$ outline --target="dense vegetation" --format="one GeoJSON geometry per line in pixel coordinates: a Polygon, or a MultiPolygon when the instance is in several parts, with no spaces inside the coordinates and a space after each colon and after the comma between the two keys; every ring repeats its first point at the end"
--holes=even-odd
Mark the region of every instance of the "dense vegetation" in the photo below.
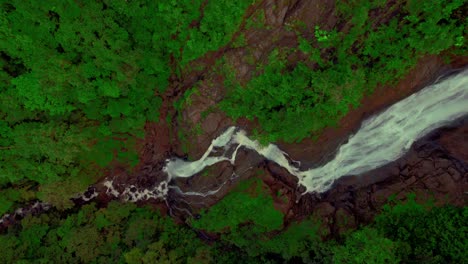
{"type": "Polygon", "coordinates": [[[435,207],[430,204],[418,204],[411,195],[405,203],[390,202],[371,225],[357,230],[351,230],[335,240],[324,241],[319,221],[312,218],[283,228],[282,214],[275,210],[269,198],[255,185],[238,189],[212,208],[202,214],[199,220],[192,220],[191,226],[180,226],[148,207],[138,208],[134,205],[111,202],[107,208],[97,209],[93,203],[82,207],[79,211],[69,211],[66,217],[56,211],[36,217],[28,217],[21,221],[21,226],[11,226],[6,234],[0,235],[1,250],[0,259],[1,263],[283,263],[287,261],[296,263],[462,263],[467,257],[466,223],[468,219],[468,210],[451,206],[435,207]],[[205,231],[217,232],[219,239],[209,238],[205,231]],[[249,196],[249,199],[232,200],[243,195],[249,196]],[[245,207],[242,202],[249,202],[245,207]]]}
{"type": "Polygon", "coordinates": [[[377,1],[362,0],[358,1],[337,1],[336,15],[339,20],[337,25],[345,25],[343,30],[332,28],[326,31],[317,25],[313,28],[305,28],[300,21],[291,29],[296,31],[299,41],[298,49],[309,57],[309,61],[302,61],[295,64],[289,63],[285,57],[294,52],[289,49],[273,50],[267,62],[257,68],[256,76],[243,86],[233,78],[227,78],[226,85],[232,91],[220,106],[232,118],[246,117],[251,120],[257,120],[261,126],[261,130],[257,132],[265,143],[280,140],[288,142],[298,141],[317,133],[325,127],[336,125],[338,120],[346,114],[351,107],[357,107],[365,94],[373,91],[378,84],[394,83],[407,73],[423,55],[440,53],[447,50],[453,53],[466,51],[467,18],[466,13],[466,0],[393,1],[391,5],[384,0],[377,1]],[[393,13],[391,17],[383,14],[393,13]],[[378,16],[371,14],[382,14],[378,16]]]}
{"type": "Polygon", "coordinates": [[[204,7],[203,17],[200,11],[202,0],[129,1],[122,0],[78,1],[16,1],[0,1],[0,187],[3,191],[0,200],[0,215],[8,210],[14,202],[40,198],[63,208],[72,206],[67,197],[86,188],[100,176],[97,166],[103,168],[114,160],[132,166],[138,162],[135,140],[144,136],[144,126],[147,121],[158,121],[162,98],[154,94],[161,94],[167,89],[170,75],[180,75],[181,71],[190,69],[187,64],[208,52],[216,50],[227,43],[239,26],[244,11],[253,1],[208,1],[204,7]],[[222,12],[224,19],[217,19],[222,12]]]}
{"type": "MultiPolygon", "coordinates": [[[[328,241],[323,239],[332,235],[323,231],[321,222],[312,216],[304,221],[286,225],[283,214],[275,208],[272,196],[261,180],[245,181],[215,206],[200,212],[200,219],[189,219],[185,225],[177,225],[169,218],[150,208],[112,202],[106,208],[99,208],[93,203],[74,209],[70,196],[83,190],[102,176],[100,172],[118,162],[130,168],[138,163],[137,139],[143,137],[146,122],[158,122],[164,93],[174,81],[190,72],[194,61],[226,46],[241,47],[247,45],[243,33],[231,42],[243,21],[246,10],[255,0],[203,0],[56,0],[40,1],[0,0],[0,215],[37,198],[56,206],[47,214],[29,216],[0,235],[0,263],[285,263],[390,263],[414,261],[424,263],[460,263],[467,259],[466,225],[468,214],[466,209],[417,204],[411,196],[406,203],[390,202],[372,224],[328,241]]],[[[466,52],[466,4],[464,0],[398,1],[391,7],[384,1],[359,0],[355,1],[337,1],[337,14],[344,29],[316,27],[304,29],[299,22],[289,28],[298,34],[298,49],[275,49],[245,86],[238,83],[232,70],[226,77],[227,98],[219,105],[230,117],[258,119],[262,130],[257,132],[264,141],[297,141],[336,123],[348,110],[350,105],[357,106],[363,95],[372,91],[378,84],[394,82],[404,75],[422,55],[430,54],[466,52]],[[291,65],[286,56],[299,51],[310,59],[291,65]],[[378,20],[370,14],[393,8],[395,15],[378,20]]],[[[197,90],[193,87],[171,105],[178,111],[197,90]]],[[[255,19],[247,19],[245,27],[261,29],[265,19],[261,11],[255,19]]]]}

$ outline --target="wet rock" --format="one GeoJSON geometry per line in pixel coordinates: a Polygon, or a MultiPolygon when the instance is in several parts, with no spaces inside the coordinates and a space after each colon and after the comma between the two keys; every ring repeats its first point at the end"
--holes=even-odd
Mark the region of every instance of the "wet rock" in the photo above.
{"type": "Polygon", "coordinates": [[[405,177],[409,175],[409,169],[407,166],[400,171],[400,175],[404,176],[405,177]]]}
{"type": "Polygon", "coordinates": [[[205,133],[210,134],[215,133],[219,126],[223,118],[223,116],[219,113],[211,113],[207,115],[206,120],[205,118],[201,124],[201,127],[205,133]]]}
{"type": "Polygon", "coordinates": [[[337,233],[340,234],[344,233],[346,231],[351,229],[356,228],[356,221],[352,213],[342,208],[340,208],[336,211],[335,216],[335,225],[337,229],[337,233]]]}
{"type": "Polygon", "coordinates": [[[447,170],[447,171],[451,176],[454,181],[459,181],[461,179],[461,175],[459,171],[452,167],[449,167],[447,170]]]}
{"type": "Polygon", "coordinates": [[[262,167],[265,163],[265,162],[264,158],[257,153],[244,148],[241,148],[237,153],[237,155],[235,163],[235,172],[239,175],[243,175],[245,172],[259,170],[256,168],[258,168],[262,167]]]}
{"type": "Polygon", "coordinates": [[[273,177],[277,179],[288,186],[292,188],[296,188],[298,180],[297,178],[289,174],[287,170],[282,167],[281,167],[275,163],[271,162],[266,162],[266,168],[273,176],[273,177]]]}
{"type": "Polygon", "coordinates": [[[457,189],[454,181],[451,176],[448,172],[445,173],[437,177],[437,179],[441,188],[440,192],[441,191],[444,192],[448,192],[451,190],[457,189]]]}
{"type": "Polygon", "coordinates": [[[432,173],[435,167],[434,166],[433,162],[429,160],[424,160],[420,162],[419,162],[411,172],[413,174],[417,177],[420,178],[422,178],[432,173]]]}
{"type": "Polygon", "coordinates": [[[325,218],[330,217],[334,214],[335,210],[335,207],[333,206],[328,202],[320,202],[314,209],[314,214],[320,217],[321,218],[325,218]]]}
{"type": "Polygon", "coordinates": [[[297,198],[295,203],[293,205],[292,209],[294,213],[294,216],[297,220],[297,217],[303,217],[301,218],[307,217],[313,213],[317,204],[319,200],[319,198],[314,194],[305,194],[305,195],[298,197],[294,197],[297,198]]]}
{"type": "Polygon", "coordinates": [[[392,184],[387,187],[388,188],[392,190],[394,191],[392,192],[397,192],[401,190],[404,190],[406,186],[407,185],[403,182],[397,182],[392,184]]]}
{"type": "Polygon", "coordinates": [[[319,24],[326,29],[329,30],[333,28],[336,25],[337,19],[334,12],[335,2],[330,0],[298,0],[294,1],[291,1],[290,8],[286,15],[287,19],[287,23],[299,20],[304,22],[308,28],[314,28],[315,25],[319,24]]]}
{"type": "Polygon", "coordinates": [[[437,159],[434,164],[436,168],[439,168],[446,169],[452,165],[452,162],[450,160],[444,159],[437,159]]]}
{"type": "Polygon", "coordinates": [[[441,185],[438,179],[434,177],[428,177],[423,181],[426,187],[430,189],[438,189],[441,185]]]}
{"type": "Polygon", "coordinates": [[[285,19],[286,14],[289,8],[287,4],[291,1],[285,0],[266,0],[265,5],[265,18],[268,25],[275,26],[277,27],[282,25],[285,19]]]}
{"type": "Polygon", "coordinates": [[[448,150],[448,152],[454,156],[458,157],[458,158],[468,164],[468,123],[460,127],[447,132],[441,136],[440,141],[441,145],[448,150]]]}
{"type": "Polygon", "coordinates": [[[417,178],[414,176],[413,176],[409,177],[409,178],[405,180],[405,184],[408,186],[409,186],[417,182],[417,178]]]}
{"type": "Polygon", "coordinates": [[[386,189],[381,189],[375,192],[372,196],[373,205],[377,208],[386,203],[388,199],[391,195],[395,193],[393,190],[385,188],[386,189]]]}
{"type": "Polygon", "coordinates": [[[344,202],[342,203],[352,200],[352,194],[350,192],[347,192],[340,194],[337,199],[337,201],[344,202]]]}
{"type": "Polygon", "coordinates": [[[390,175],[395,176],[400,175],[400,170],[398,166],[392,166],[389,170],[390,175]]]}

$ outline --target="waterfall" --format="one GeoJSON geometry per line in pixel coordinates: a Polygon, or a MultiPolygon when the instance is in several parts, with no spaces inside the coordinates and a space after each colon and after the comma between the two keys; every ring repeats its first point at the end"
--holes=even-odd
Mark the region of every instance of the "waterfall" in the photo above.
{"type": "Polygon", "coordinates": [[[410,148],[414,142],[430,132],[468,114],[468,70],[431,85],[391,106],[384,111],[369,118],[363,122],[359,130],[344,144],[339,147],[337,154],[332,160],[320,167],[302,171],[287,159],[287,154],[273,144],[263,146],[256,141],[249,138],[243,130],[231,127],[218,137],[214,139],[208,149],[200,159],[195,161],[186,161],[176,158],[168,160],[164,169],[170,178],[183,177],[190,177],[200,172],[206,167],[219,162],[228,161],[234,165],[238,149],[243,147],[257,152],[265,158],[276,163],[298,178],[300,184],[306,188],[306,192],[323,192],[329,189],[335,180],[346,175],[357,175],[382,166],[403,156],[410,148]],[[210,156],[216,148],[221,148],[225,153],[221,156],[210,156]],[[227,153],[233,149],[232,154],[228,157],[227,153]]]}

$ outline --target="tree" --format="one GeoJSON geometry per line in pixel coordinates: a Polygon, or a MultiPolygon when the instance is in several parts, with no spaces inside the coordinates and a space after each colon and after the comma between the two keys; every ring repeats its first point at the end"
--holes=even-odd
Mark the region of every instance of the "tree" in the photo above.
{"type": "Polygon", "coordinates": [[[334,252],[333,261],[335,263],[366,263],[370,264],[387,263],[400,263],[396,253],[397,247],[396,243],[381,235],[376,229],[370,228],[364,228],[351,234],[350,236],[346,238],[345,245],[336,247],[333,251],[334,252]]]}

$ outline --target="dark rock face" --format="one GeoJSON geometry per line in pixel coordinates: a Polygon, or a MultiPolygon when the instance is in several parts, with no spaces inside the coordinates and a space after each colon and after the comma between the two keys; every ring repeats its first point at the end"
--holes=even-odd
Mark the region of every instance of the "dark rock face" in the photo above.
{"type": "MultiPolygon", "coordinates": [[[[327,212],[331,211],[330,206],[334,208],[333,213],[324,215],[324,219],[333,218],[336,224],[335,213],[339,208],[341,218],[345,215],[354,219],[346,222],[355,225],[370,221],[391,194],[397,194],[403,198],[407,192],[416,191],[428,194],[435,190],[441,198],[445,191],[455,204],[461,204],[460,191],[453,193],[452,188],[461,188],[459,182],[466,178],[466,167],[459,166],[459,160],[467,161],[466,133],[464,129],[441,133],[441,139],[436,142],[436,149],[432,149],[429,145],[411,151],[401,160],[369,173],[355,177],[345,177],[339,180],[329,192],[319,195],[299,195],[304,189],[297,186],[297,179],[275,164],[270,162],[259,163],[253,166],[263,171],[262,178],[270,187],[273,193],[281,193],[287,202],[278,201],[277,208],[286,214],[286,222],[303,218],[318,211],[319,216],[323,213],[322,202],[327,204],[327,212]]],[[[363,99],[359,108],[351,110],[340,122],[337,128],[326,128],[317,140],[307,139],[298,144],[287,144],[279,141],[277,145],[293,159],[301,161],[303,168],[315,167],[333,158],[338,146],[345,142],[350,135],[358,130],[362,120],[401,100],[435,81],[439,76],[468,64],[467,57],[453,58],[451,64],[447,64],[439,56],[427,56],[421,58],[417,65],[395,87],[379,86],[373,94],[363,99]]],[[[247,46],[223,51],[228,64],[234,68],[237,79],[243,84],[250,78],[255,66],[243,60],[245,54],[251,54],[255,64],[264,61],[267,53],[276,47],[290,47],[297,46],[297,41],[293,35],[281,26],[295,20],[306,21],[311,27],[319,22],[326,29],[340,26],[333,14],[334,1],[323,1],[280,0],[276,1],[263,1],[256,9],[265,9],[266,26],[271,26],[272,30],[254,29],[245,32],[247,46]]],[[[189,137],[188,156],[192,159],[198,159],[205,151],[213,138],[222,133],[228,126],[235,125],[249,132],[259,126],[256,122],[240,118],[235,123],[218,110],[211,111],[203,118],[202,112],[217,104],[225,95],[222,77],[213,72],[205,72],[205,79],[198,83],[198,93],[191,96],[191,105],[182,110],[182,122],[173,125],[173,130],[191,131],[197,124],[204,132],[189,137]]],[[[184,183],[179,183],[183,190],[199,190],[204,186],[213,186],[229,177],[226,171],[230,164],[214,165],[209,171],[210,178],[203,179],[198,175],[184,183]]],[[[228,187],[215,196],[204,200],[204,207],[214,203],[228,193],[232,187],[228,187]]],[[[184,154],[180,143],[176,139],[171,147],[172,153],[184,154]]],[[[247,159],[240,157],[233,170],[242,171],[238,166],[250,167],[241,164],[247,159]]],[[[259,177],[247,169],[242,178],[259,177]]],[[[294,57],[288,58],[292,64],[305,58],[294,57]]],[[[333,224],[329,231],[334,232],[343,227],[333,224]]],[[[201,207],[192,204],[194,211],[201,207]]],[[[214,60],[205,60],[211,64],[214,60]]]]}
{"type": "Polygon", "coordinates": [[[360,224],[369,223],[387,201],[391,195],[396,195],[396,199],[404,199],[408,193],[416,193],[421,202],[433,197],[437,205],[450,204],[458,206],[466,205],[466,191],[468,187],[468,164],[462,159],[468,150],[467,148],[459,150],[462,155],[453,155],[454,151],[449,149],[445,146],[464,146],[466,139],[459,143],[448,140],[458,140],[462,137],[459,133],[464,133],[464,125],[455,129],[442,129],[417,142],[410,151],[401,159],[386,166],[359,176],[350,176],[339,179],[331,190],[322,195],[318,200],[309,195],[304,196],[299,203],[293,206],[294,216],[314,214],[328,224],[325,228],[329,229],[331,233],[336,234],[360,224]]]}
{"type": "MultiPolygon", "coordinates": [[[[408,153],[403,157],[396,161],[362,175],[344,177],[338,180],[328,192],[321,194],[310,194],[300,195],[304,190],[297,183],[297,178],[289,174],[285,169],[270,161],[262,161],[257,157],[256,170],[262,170],[261,174],[247,173],[244,177],[260,177],[269,187],[274,196],[274,204],[277,209],[285,214],[285,224],[298,220],[304,219],[312,215],[320,219],[323,225],[322,230],[325,235],[336,235],[348,229],[369,223],[387,202],[390,196],[394,196],[400,200],[405,199],[408,193],[417,193],[417,199],[424,201],[433,198],[436,204],[441,205],[449,203],[458,206],[466,206],[466,196],[465,192],[468,188],[468,164],[464,159],[467,149],[463,147],[467,142],[465,129],[468,119],[453,123],[451,127],[445,127],[433,132],[416,142],[408,153]],[[461,148],[453,149],[454,145],[461,148]]],[[[240,166],[249,160],[249,151],[242,151],[239,158],[234,167],[240,166]]],[[[225,169],[225,165],[215,165],[210,173],[218,174],[225,169]]],[[[210,204],[214,204],[217,200],[229,191],[229,187],[214,199],[210,199],[210,204]]]]}
{"type": "MultiPolygon", "coordinates": [[[[226,169],[231,164],[215,165],[209,171],[211,180],[196,176],[180,186],[189,190],[194,186],[198,186],[196,190],[215,181],[219,183],[233,171],[240,171],[240,167],[247,168],[251,165],[263,171],[261,178],[270,188],[272,193],[280,193],[283,200],[275,200],[275,207],[284,213],[286,223],[313,215],[319,217],[324,224],[325,233],[336,234],[353,227],[370,222],[391,195],[396,195],[397,199],[404,199],[408,193],[415,192],[421,201],[433,197],[438,204],[448,203],[460,206],[465,205],[468,173],[467,161],[468,127],[465,119],[448,127],[437,130],[414,144],[413,148],[401,159],[383,167],[358,176],[350,176],[339,179],[331,190],[323,194],[313,194],[299,195],[305,190],[297,185],[297,179],[273,162],[263,161],[256,156],[255,162],[250,163],[249,151],[240,151],[235,165],[226,175],[226,169]]],[[[437,75],[446,70],[436,57],[422,61],[429,64],[422,67],[422,72],[413,72],[411,76],[415,81],[407,78],[398,85],[399,92],[385,97],[378,93],[364,100],[373,102],[353,111],[341,121],[343,125],[337,129],[327,129],[319,140],[315,142],[307,140],[299,144],[279,144],[292,158],[302,161],[311,160],[322,164],[333,157],[333,153],[349,134],[358,129],[363,117],[368,116],[401,99],[431,82],[437,75]],[[325,155],[321,156],[319,150],[324,151],[325,155]]],[[[202,207],[211,205],[228,193],[231,187],[228,187],[214,196],[200,201],[200,206],[192,204],[188,207],[196,211],[202,207]]],[[[258,177],[255,173],[247,172],[241,178],[258,177]]],[[[200,135],[208,144],[214,136],[200,135]]],[[[248,127],[252,125],[241,120],[242,125],[248,127]]],[[[221,126],[217,126],[218,134],[222,132],[221,126]]],[[[195,157],[201,156],[202,149],[198,147],[199,154],[195,157]]]]}
{"type": "MultiPolygon", "coordinates": [[[[403,158],[382,168],[357,176],[345,177],[336,182],[334,188],[321,195],[314,194],[300,195],[304,191],[297,183],[297,179],[272,162],[263,161],[257,154],[247,151],[239,151],[235,167],[226,162],[209,167],[207,175],[202,174],[186,179],[179,179],[173,182],[184,192],[216,189],[224,183],[223,187],[216,195],[183,197],[171,188],[167,201],[152,200],[146,201],[166,212],[168,203],[181,209],[178,214],[181,218],[204,207],[211,206],[227,194],[238,181],[252,177],[260,177],[270,188],[272,193],[280,193],[280,199],[275,196],[275,207],[284,213],[286,223],[313,215],[322,219],[325,229],[330,235],[370,221],[392,194],[403,199],[408,192],[416,192],[420,198],[434,196],[437,203],[466,204],[468,149],[468,125],[465,123],[453,128],[440,130],[431,138],[422,140],[403,158]]],[[[294,33],[285,29],[284,25],[297,20],[304,21],[309,29],[318,23],[325,29],[340,28],[334,13],[335,2],[327,0],[316,1],[300,0],[267,0],[248,10],[249,16],[258,9],[264,9],[266,29],[250,29],[245,32],[247,47],[220,50],[209,54],[194,63],[191,72],[183,72],[180,80],[171,76],[171,86],[165,94],[160,94],[163,98],[159,123],[147,123],[145,138],[139,142],[140,164],[130,173],[124,168],[115,168],[107,172],[107,178],[114,181],[116,189],[121,193],[126,186],[134,185],[140,188],[150,188],[167,179],[167,175],[161,171],[167,158],[176,156],[197,159],[203,154],[213,139],[232,124],[249,131],[258,126],[254,121],[240,119],[235,123],[218,110],[209,110],[205,117],[201,114],[214,106],[225,97],[224,81],[221,75],[212,70],[217,59],[225,55],[226,63],[234,67],[237,79],[243,84],[252,77],[256,64],[264,62],[271,50],[278,47],[295,48],[298,44],[294,33]],[[192,94],[191,105],[177,112],[172,104],[181,97],[187,89],[197,84],[199,93],[192,94]],[[193,131],[198,125],[202,133],[190,134],[187,139],[189,148],[186,152],[177,136],[179,131],[193,131]],[[170,123],[166,120],[176,120],[180,114],[182,121],[170,123]],[[246,54],[251,55],[252,62],[245,61],[246,54]]],[[[434,81],[441,75],[456,68],[465,67],[468,63],[468,56],[453,58],[451,64],[447,64],[438,56],[426,56],[394,87],[378,87],[375,93],[363,99],[359,108],[351,110],[340,122],[338,128],[327,128],[316,141],[307,139],[298,144],[287,144],[279,142],[279,147],[290,155],[292,159],[301,161],[304,167],[316,166],[332,158],[338,146],[344,142],[350,134],[358,129],[363,119],[408,96],[434,81]]],[[[104,206],[115,197],[105,194],[106,187],[96,184],[92,191],[88,190],[84,197],[89,198],[95,193],[100,193],[96,199],[98,206],[104,206]]],[[[300,54],[287,59],[291,63],[304,60],[300,54]]],[[[23,213],[6,217],[4,223],[12,222],[23,213]]],[[[79,206],[87,201],[74,201],[79,206]]],[[[31,208],[31,213],[37,213],[39,209],[31,208]]]]}
{"type": "MultiPolygon", "coordinates": [[[[223,49],[209,54],[195,63],[201,70],[185,71],[178,82],[174,82],[165,95],[159,123],[148,125],[141,158],[141,167],[136,176],[124,177],[121,182],[134,181],[133,177],[138,177],[138,186],[154,185],[155,180],[165,177],[152,171],[161,168],[165,159],[173,156],[186,157],[191,160],[199,159],[215,137],[219,135],[229,126],[235,125],[249,132],[259,126],[256,122],[240,118],[235,122],[226,117],[224,113],[213,107],[225,97],[224,78],[211,67],[224,55],[227,64],[233,67],[238,82],[244,83],[251,78],[256,64],[264,62],[274,48],[297,47],[298,43],[294,33],[285,29],[286,24],[299,20],[304,21],[310,29],[318,23],[325,29],[340,28],[346,25],[338,25],[334,12],[335,3],[331,1],[269,0],[263,1],[248,10],[248,16],[263,8],[265,15],[265,28],[245,30],[246,47],[223,49]],[[183,95],[186,89],[193,87],[199,92],[191,94],[191,104],[177,111],[173,110],[172,103],[183,95]],[[186,142],[182,142],[176,136],[179,131],[187,132],[186,142]],[[166,117],[179,121],[167,124],[166,117]],[[196,127],[201,129],[201,133],[192,133],[196,127]],[[252,61],[246,61],[247,54],[252,61]]],[[[227,181],[222,190],[212,197],[191,197],[184,209],[196,211],[202,207],[212,205],[230,191],[238,180],[258,176],[254,171],[260,169],[262,178],[270,187],[273,193],[281,193],[287,202],[277,201],[276,206],[287,215],[286,220],[295,218],[299,219],[316,212],[323,213],[322,202],[327,204],[325,212],[334,211],[324,217],[335,217],[335,211],[341,209],[339,214],[354,218],[353,225],[370,220],[389,196],[396,193],[403,197],[406,192],[418,190],[422,192],[428,188],[437,192],[448,192],[453,201],[460,205],[459,195],[451,192],[453,188],[461,188],[459,182],[466,178],[466,171],[453,158],[467,162],[466,132],[453,130],[447,133],[435,144],[443,148],[443,155],[427,146],[420,149],[414,149],[400,161],[360,176],[342,178],[335,184],[335,188],[322,195],[299,195],[304,189],[297,186],[297,179],[275,164],[259,160],[247,151],[241,151],[234,167],[227,162],[211,166],[204,175],[200,174],[188,179],[178,179],[175,183],[183,191],[196,191],[214,188],[227,181]],[[231,179],[234,173],[241,176],[231,179]]],[[[435,81],[439,76],[468,64],[468,57],[452,58],[451,64],[447,64],[438,56],[424,56],[417,64],[395,87],[379,86],[373,94],[363,99],[359,108],[351,110],[340,122],[337,128],[327,128],[316,141],[307,139],[297,145],[278,142],[279,147],[290,155],[292,159],[301,161],[303,167],[317,166],[332,158],[339,145],[358,129],[362,120],[397,102],[435,81]]],[[[287,59],[292,64],[305,59],[298,55],[287,59]]],[[[177,203],[177,195],[171,191],[171,201],[177,203]]],[[[374,13],[375,18],[384,17],[374,13]]],[[[337,230],[332,226],[331,231],[337,230]]]]}
{"type": "Polygon", "coordinates": [[[468,123],[457,128],[449,130],[441,136],[440,141],[441,145],[452,155],[457,157],[466,163],[468,163],[468,123]]]}

